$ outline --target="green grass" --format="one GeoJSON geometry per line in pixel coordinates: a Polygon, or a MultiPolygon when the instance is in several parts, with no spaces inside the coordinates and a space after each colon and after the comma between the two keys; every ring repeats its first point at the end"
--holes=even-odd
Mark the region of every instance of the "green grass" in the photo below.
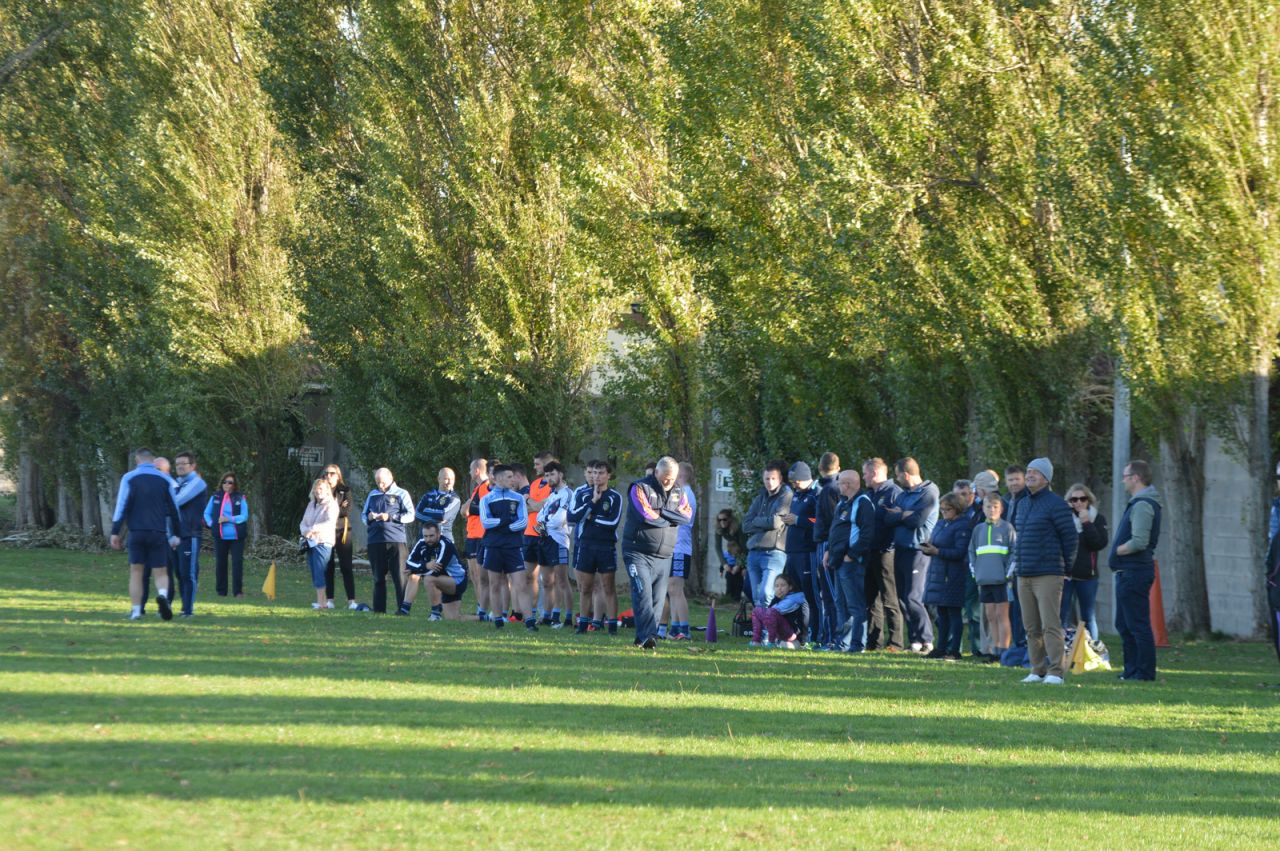
{"type": "MultiPolygon", "coordinates": [[[[634,651],[628,639],[491,629],[477,625],[304,609],[312,594],[300,568],[286,570],[278,603],[213,598],[209,568],[197,619],[127,623],[121,557],[3,549],[0,554],[0,815],[5,847],[365,847],[867,847],[1275,847],[1280,838],[1280,669],[1267,645],[1208,642],[1162,652],[1159,683],[1124,685],[1107,673],[1070,677],[1063,689],[1020,685],[1018,670],[874,654],[858,657],[747,649],[741,639],[634,651]]],[[[263,575],[257,569],[245,584],[256,591],[263,575]]]]}

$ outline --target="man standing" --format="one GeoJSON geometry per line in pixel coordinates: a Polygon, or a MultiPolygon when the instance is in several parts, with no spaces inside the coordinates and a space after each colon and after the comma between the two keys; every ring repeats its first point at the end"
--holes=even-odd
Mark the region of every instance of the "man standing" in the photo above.
{"type": "MultiPolygon", "coordinates": [[[[965,590],[962,616],[968,631],[968,636],[972,654],[976,657],[982,656],[981,627],[981,613],[978,586],[970,570],[965,573],[965,590]]],[[[960,519],[965,522],[970,533],[984,518],[980,504],[976,498],[976,488],[974,483],[967,479],[958,479],[953,484],[953,491],[961,500],[964,506],[964,511],[960,519]]],[[[965,535],[966,547],[969,535],[965,535]]]]}
{"type": "Polygon", "coordinates": [[[460,497],[453,490],[456,479],[456,475],[452,468],[444,467],[438,471],[438,487],[426,493],[419,501],[415,509],[415,517],[420,523],[434,522],[438,525],[441,536],[450,543],[454,543],[454,524],[461,507],[460,497]]]}
{"type": "Polygon", "coordinates": [[[192,451],[185,450],[175,455],[175,465],[178,476],[175,500],[179,508],[181,520],[178,535],[180,539],[178,550],[178,572],[182,603],[181,617],[185,618],[193,616],[194,601],[198,584],[199,567],[198,563],[203,531],[203,512],[208,492],[208,487],[198,472],[196,459],[192,451]]]}
{"type": "Polygon", "coordinates": [[[479,517],[479,506],[481,501],[491,488],[488,472],[488,461],[483,458],[473,459],[470,465],[471,490],[469,498],[462,509],[466,516],[466,542],[465,553],[471,581],[475,587],[477,607],[476,615],[478,620],[482,622],[488,620],[489,598],[489,586],[487,573],[483,568],[483,540],[484,530],[479,517]]]}
{"type": "Polygon", "coordinates": [[[863,634],[867,619],[866,592],[866,559],[874,542],[875,526],[875,506],[870,496],[861,490],[860,476],[856,471],[849,470],[839,473],[838,484],[841,498],[837,505],[829,536],[829,545],[825,553],[823,566],[836,580],[836,627],[833,639],[835,650],[858,653],[865,649],[863,634]]]}
{"type": "Polygon", "coordinates": [[[829,633],[834,615],[824,623],[825,612],[821,608],[817,577],[815,571],[816,543],[813,538],[813,528],[815,524],[818,492],[814,486],[811,470],[806,462],[800,461],[792,465],[788,473],[792,494],[790,510],[781,517],[786,529],[785,538],[786,570],[799,579],[811,613],[810,623],[806,624],[809,635],[798,638],[823,648],[831,642],[829,633]]]}
{"type": "Polygon", "coordinates": [[[162,619],[171,621],[170,585],[167,575],[162,569],[167,567],[169,549],[179,546],[180,538],[167,532],[181,528],[181,516],[174,497],[174,480],[154,467],[154,454],[144,447],[135,453],[135,468],[123,476],[120,483],[110,536],[110,546],[117,550],[122,549],[121,528],[127,525],[130,572],[129,588],[132,606],[129,620],[139,620],[142,616],[143,571],[147,568],[157,571],[154,575],[157,592],[157,605],[162,619]]]}
{"type": "MultiPolygon", "coordinates": [[[[834,452],[824,452],[819,461],[814,530],[815,551],[814,556],[816,584],[822,613],[829,616],[832,623],[837,621],[837,592],[834,572],[821,567],[828,540],[835,508],[841,497],[837,480],[840,470],[840,460],[834,452]]],[[[836,638],[832,635],[828,639],[834,643],[836,638]]]]}
{"type": "Polygon", "coordinates": [[[657,641],[657,611],[665,600],[678,526],[692,522],[692,510],[682,489],[677,486],[679,471],[678,461],[669,456],[663,456],[656,464],[653,473],[634,483],[629,487],[627,503],[627,521],[623,537],[623,558],[630,581],[636,633],[635,645],[647,649],[655,648],[657,641]]]}
{"type": "MultiPolygon", "coordinates": [[[[178,557],[176,548],[168,548],[167,553],[167,562],[165,570],[170,590],[170,603],[175,595],[181,598],[182,582],[181,576],[177,569],[178,557]]],[[[146,566],[143,571],[142,590],[142,612],[145,616],[146,605],[150,598],[150,591],[152,572],[152,568],[146,566]]],[[[172,468],[169,460],[163,456],[159,456],[153,459],[153,465],[157,471],[166,476],[172,477],[172,468]]],[[[177,527],[167,527],[165,533],[166,539],[180,533],[177,527]]],[[[173,489],[176,496],[176,483],[173,489]]]]}
{"type": "Polygon", "coordinates": [[[863,465],[863,480],[875,507],[875,532],[867,560],[867,573],[866,593],[869,615],[866,649],[899,652],[905,650],[906,631],[896,580],[893,528],[887,522],[887,511],[894,505],[901,493],[901,488],[888,478],[888,465],[882,458],[876,457],[865,461],[863,465]]]}
{"type": "Polygon", "coordinates": [[[579,613],[576,634],[585,634],[593,628],[598,631],[606,622],[611,636],[617,632],[617,597],[615,584],[617,567],[617,530],[622,515],[623,501],[621,494],[610,487],[611,465],[605,460],[593,459],[585,467],[586,483],[574,492],[566,521],[575,527],[574,565],[580,594],[579,613]]]}
{"type": "Polygon", "coordinates": [[[1153,681],[1156,677],[1156,647],[1150,621],[1150,592],[1154,579],[1154,554],[1160,535],[1162,512],[1149,463],[1132,459],[1123,472],[1123,485],[1130,498],[1116,533],[1108,564],[1115,573],[1116,614],[1115,625],[1123,643],[1124,669],[1119,678],[1126,681],[1153,681]]]}
{"type": "Polygon", "coordinates": [[[1016,503],[1014,524],[1016,531],[1013,559],[1018,580],[1018,596],[1027,633],[1028,649],[1032,671],[1022,682],[1058,685],[1063,683],[1064,648],[1060,609],[1064,577],[1067,570],[1074,562],[1079,535],[1075,528],[1072,511],[1066,502],[1049,488],[1054,469],[1049,459],[1041,457],[1030,462],[1025,475],[1027,493],[1016,503]]]}
{"type": "MultiPolygon", "coordinates": [[[[518,474],[512,466],[499,464],[494,469],[494,486],[480,502],[480,518],[485,530],[485,569],[489,574],[491,614],[496,629],[502,628],[506,623],[508,596],[513,610],[530,603],[529,599],[527,572],[523,557],[523,543],[529,520],[525,497],[514,488],[518,474]]],[[[523,613],[526,629],[537,632],[536,619],[530,610],[523,613]]]]}
{"type": "Polygon", "coordinates": [[[542,472],[549,489],[549,496],[540,506],[536,527],[539,533],[538,563],[543,565],[543,582],[546,589],[546,607],[543,612],[542,624],[560,630],[562,611],[567,620],[571,615],[571,600],[567,573],[569,560],[567,515],[572,502],[573,493],[564,483],[564,467],[553,459],[545,464],[542,472]]]}
{"type": "Polygon", "coordinates": [[[413,501],[409,493],[395,484],[391,471],[386,467],[376,469],[374,476],[376,487],[367,497],[362,513],[367,529],[367,551],[374,579],[373,596],[373,611],[380,613],[387,613],[386,575],[390,574],[394,587],[397,611],[403,602],[403,589],[402,578],[407,556],[407,541],[405,525],[414,519],[413,501]]]}
{"type": "MultiPolygon", "coordinates": [[[[520,492],[525,498],[530,523],[525,531],[524,554],[526,573],[530,587],[531,605],[530,614],[537,615],[536,607],[538,603],[547,604],[547,584],[543,570],[552,571],[555,567],[539,564],[541,534],[537,531],[539,510],[552,491],[544,474],[545,466],[556,459],[551,452],[545,451],[535,455],[533,465],[535,474],[533,480],[521,483],[520,492]]],[[[523,466],[512,466],[523,472],[523,466]]]]}
{"type": "Polygon", "coordinates": [[[775,460],[768,463],[762,473],[762,487],[755,497],[743,520],[742,527],[748,536],[748,554],[747,565],[753,600],[757,606],[767,606],[773,595],[774,582],[783,572],[786,565],[784,516],[791,512],[792,490],[786,484],[787,468],[784,462],[775,460]]]}
{"type": "MultiPolygon", "coordinates": [[[[1009,494],[1004,500],[1005,504],[1004,517],[1016,528],[1015,511],[1018,505],[1026,496],[1025,476],[1026,468],[1017,464],[1006,467],[1005,474],[1009,494]]],[[[1018,581],[1016,571],[1016,564],[1013,564],[1014,574],[1011,586],[1011,597],[1009,610],[1011,637],[1011,646],[1026,647],[1027,641],[1018,593],[1018,581]]]]}
{"type": "Polygon", "coordinates": [[[912,651],[927,654],[933,650],[933,627],[923,600],[930,558],[920,551],[920,545],[929,541],[939,514],[939,489],[935,484],[922,478],[916,458],[906,457],[895,463],[896,478],[902,490],[893,506],[886,509],[885,520],[893,529],[895,554],[894,561],[896,585],[908,627],[912,651]]]}

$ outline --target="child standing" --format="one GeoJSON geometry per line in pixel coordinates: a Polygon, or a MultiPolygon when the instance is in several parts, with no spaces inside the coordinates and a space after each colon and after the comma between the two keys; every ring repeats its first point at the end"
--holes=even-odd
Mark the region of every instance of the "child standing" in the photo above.
{"type": "Polygon", "coordinates": [[[1004,506],[999,498],[991,497],[983,500],[984,521],[974,528],[969,547],[969,566],[979,588],[980,600],[983,606],[995,651],[986,661],[997,662],[1010,643],[1010,625],[1008,583],[1012,549],[1016,534],[1011,524],[1002,517],[1004,506]]]}

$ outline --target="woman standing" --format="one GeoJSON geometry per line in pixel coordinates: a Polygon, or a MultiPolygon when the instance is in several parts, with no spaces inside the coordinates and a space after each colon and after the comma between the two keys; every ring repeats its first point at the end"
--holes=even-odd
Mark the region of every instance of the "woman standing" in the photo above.
{"type": "Polygon", "coordinates": [[[339,510],[326,476],[314,481],[310,499],[299,526],[300,532],[307,547],[307,559],[317,600],[311,604],[313,609],[327,609],[325,572],[331,558],[339,510]]]}
{"type": "Polygon", "coordinates": [[[232,581],[231,590],[235,597],[243,597],[243,560],[249,510],[247,499],[237,488],[237,479],[234,473],[227,472],[221,477],[219,490],[210,498],[204,513],[204,523],[212,529],[216,563],[216,594],[226,597],[228,591],[227,578],[228,556],[231,563],[232,581]]]}
{"type": "Polygon", "coordinates": [[[938,644],[927,654],[929,658],[941,658],[954,661],[961,658],[960,648],[964,624],[963,609],[968,572],[967,555],[971,539],[971,532],[962,499],[956,493],[946,493],[939,501],[940,519],[934,528],[930,542],[920,546],[920,552],[930,556],[924,602],[937,607],[939,615],[938,644]]]}
{"type": "Polygon", "coordinates": [[[1076,625],[1071,619],[1071,604],[1073,596],[1079,605],[1079,619],[1085,621],[1091,640],[1098,641],[1099,635],[1096,614],[1096,599],[1099,583],[1097,566],[1098,552],[1107,547],[1109,536],[1105,517],[1097,511],[1097,498],[1085,484],[1076,483],[1067,490],[1066,500],[1073,513],[1073,520],[1080,537],[1075,562],[1069,568],[1065,579],[1060,614],[1064,630],[1076,625]]]}
{"type": "Polygon", "coordinates": [[[333,610],[335,593],[335,568],[340,567],[349,610],[358,609],[353,568],[353,554],[354,542],[351,537],[349,515],[351,504],[351,488],[346,485],[338,465],[328,465],[322,476],[332,489],[333,498],[338,507],[335,536],[331,554],[325,570],[326,608],[333,610]]]}
{"type": "Polygon", "coordinates": [[[720,564],[720,573],[726,583],[726,595],[731,602],[738,602],[742,599],[744,590],[749,590],[744,580],[746,557],[746,537],[732,509],[723,509],[717,515],[715,533],[716,550],[720,564]]]}

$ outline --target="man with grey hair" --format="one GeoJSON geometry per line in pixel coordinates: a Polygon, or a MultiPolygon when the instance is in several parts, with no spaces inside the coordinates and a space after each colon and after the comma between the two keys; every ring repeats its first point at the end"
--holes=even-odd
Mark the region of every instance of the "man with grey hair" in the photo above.
{"type": "Polygon", "coordinates": [[[395,589],[397,610],[403,602],[403,584],[402,579],[407,557],[407,541],[405,525],[414,519],[414,502],[409,493],[395,484],[390,469],[383,467],[374,471],[376,488],[369,494],[363,507],[362,516],[367,528],[367,551],[374,579],[373,598],[373,611],[383,613],[387,611],[386,579],[389,572],[395,589]]]}
{"type": "Polygon", "coordinates": [[[665,599],[677,534],[677,527],[691,523],[693,512],[682,488],[677,487],[679,463],[671,456],[663,456],[656,464],[653,472],[632,484],[628,490],[626,526],[623,535],[623,560],[629,576],[636,632],[635,646],[653,650],[657,643],[657,614],[654,607],[660,609],[665,599]]]}
{"type": "Polygon", "coordinates": [[[180,528],[180,512],[174,496],[175,484],[168,474],[156,468],[154,455],[149,449],[139,449],[135,454],[136,467],[124,475],[120,482],[110,535],[110,546],[118,551],[125,546],[121,536],[122,528],[127,526],[130,572],[129,587],[132,609],[128,619],[137,620],[142,618],[142,595],[144,568],[156,571],[157,603],[161,617],[166,621],[172,618],[170,599],[171,587],[166,573],[158,569],[167,567],[169,551],[181,542],[174,533],[180,528]]]}

